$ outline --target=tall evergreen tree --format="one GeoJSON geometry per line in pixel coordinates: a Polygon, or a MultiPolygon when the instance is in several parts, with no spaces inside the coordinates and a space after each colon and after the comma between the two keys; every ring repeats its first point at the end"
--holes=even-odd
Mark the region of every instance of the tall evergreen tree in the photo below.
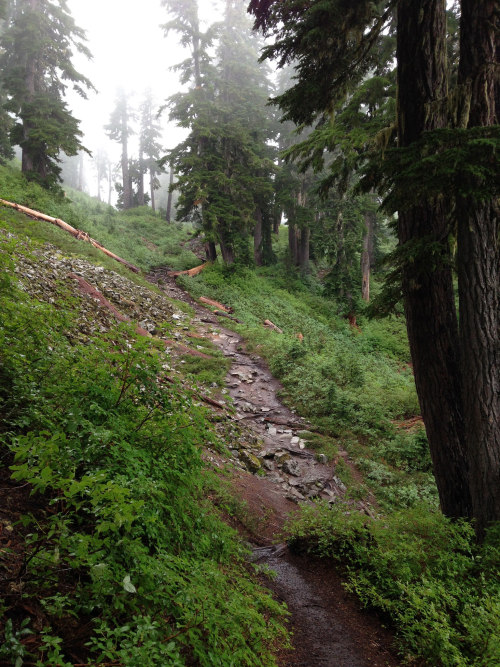
{"type": "Polygon", "coordinates": [[[198,222],[204,234],[207,258],[214,261],[217,256],[214,221],[207,208],[206,183],[210,167],[207,148],[212,118],[211,114],[214,97],[213,79],[216,74],[208,52],[217,34],[218,26],[212,26],[205,32],[201,31],[197,0],[162,0],[162,4],[173,19],[163,26],[167,37],[172,31],[178,33],[181,45],[189,49],[191,55],[174,68],[180,72],[181,83],[192,86],[187,92],[172,96],[169,101],[171,109],[170,118],[189,131],[189,136],[170,153],[168,160],[170,167],[178,176],[176,187],[181,193],[177,205],[179,218],[189,217],[198,222]]]}
{"type": "Polygon", "coordinates": [[[4,88],[8,98],[4,108],[15,116],[15,123],[10,133],[12,143],[22,148],[22,170],[29,178],[37,180],[47,186],[55,186],[59,178],[59,153],[63,151],[68,156],[74,155],[84,148],[81,142],[82,133],[79,129],[79,121],[75,119],[64,100],[64,96],[69,84],[85,99],[87,89],[92,88],[91,82],[74,68],[72,61],[74,50],[91,57],[85,45],[85,34],[75,23],[68,9],[66,0],[26,0],[12,4],[2,38],[3,53],[0,58],[0,65],[4,88]]]}
{"type": "Polygon", "coordinates": [[[109,157],[104,149],[100,148],[93,154],[93,165],[96,177],[96,183],[97,197],[99,201],[102,201],[101,194],[102,187],[101,186],[102,182],[107,178],[108,173],[108,169],[109,157]]]}
{"type": "MultiPolygon", "coordinates": [[[[470,484],[474,516],[480,536],[491,521],[500,520],[500,346],[499,342],[500,314],[500,216],[498,195],[478,197],[473,190],[482,188],[482,179],[476,176],[472,192],[458,199],[458,277],[460,304],[460,352],[465,423],[465,439],[470,467],[470,484]]],[[[459,83],[464,91],[465,105],[469,111],[466,123],[467,128],[500,126],[500,3],[481,0],[461,0],[459,83]]]]}
{"type": "Polygon", "coordinates": [[[263,68],[258,66],[259,43],[251,34],[251,26],[245,14],[241,0],[226,0],[224,20],[217,53],[219,74],[216,118],[217,122],[216,137],[218,141],[220,172],[214,178],[219,184],[219,188],[216,206],[218,239],[225,262],[231,263],[236,257],[249,262],[247,236],[254,234],[254,259],[260,264],[269,250],[271,220],[273,155],[269,146],[272,128],[270,114],[266,106],[270,90],[263,68]],[[267,246],[262,247],[267,239],[267,246]]]}
{"type": "Polygon", "coordinates": [[[499,489],[498,337],[498,215],[492,203],[498,196],[499,174],[493,156],[498,148],[498,132],[490,124],[498,121],[496,107],[498,96],[498,3],[463,1],[460,43],[460,87],[450,96],[447,89],[449,70],[446,63],[446,9],[444,0],[345,3],[341,0],[304,2],[252,0],[250,8],[256,15],[257,25],[277,37],[266,53],[279,58],[281,64],[298,59],[297,83],[279,100],[287,116],[298,122],[309,123],[332,110],[375,64],[374,46],[396,9],[397,23],[398,108],[397,123],[398,150],[388,152],[381,184],[389,190],[391,202],[398,208],[399,258],[406,315],[416,383],[431,450],[442,509],[450,517],[475,517],[479,537],[488,523],[500,520],[499,489]],[[458,245],[460,296],[460,333],[455,311],[449,240],[450,228],[447,201],[467,204],[459,219],[458,245]],[[455,119],[466,119],[469,130],[448,130],[449,110],[455,119]],[[487,333],[479,331],[475,318],[486,325],[487,333]]]}
{"type": "MultiPolygon", "coordinates": [[[[10,134],[13,124],[12,116],[6,111],[5,106],[8,100],[0,76],[0,163],[12,158],[14,155],[10,139],[10,134]]],[[[2,38],[5,28],[5,20],[7,16],[7,0],[0,1],[0,53],[3,53],[2,42],[2,38]]]]}
{"type": "Polygon", "coordinates": [[[144,205],[145,201],[144,196],[144,182],[143,178],[144,174],[149,174],[149,187],[151,206],[155,211],[155,192],[159,186],[158,174],[162,171],[159,162],[163,149],[159,140],[162,134],[161,126],[155,111],[151,90],[147,90],[140,109],[139,159],[141,174],[138,196],[139,200],[139,205],[144,205]]]}
{"type": "MultiPolygon", "coordinates": [[[[194,77],[195,90],[173,98],[172,117],[191,129],[190,137],[172,152],[180,193],[180,209],[183,215],[192,214],[198,207],[205,236],[213,243],[219,243],[224,262],[231,264],[236,260],[248,263],[252,261],[249,240],[255,230],[254,254],[258,261],[262,261],[262,250],[265,240],[270,244],[270,234],[264,234],[262,224],[270,230],[272,193],[271,181],[272,157],[266,143],[269,131],[265,104],[268,94],[266,79],[258,63],[258,41],[253,37],[241,3],[227,0],[214,62],[210,62],[204,49],[196,51],[193,39],[197,36],[202,47],[208,43],[207,36],[202,39],[193,29],[197,22],[186,23],[185,19],[169,25],[183,32],[185,43],[192,44],[192,53],[201,55],[198,65],[190,60],[182,65],[185,76],[194,77]]],[[[208,33],[213,40],[216,30],[208,33]]]]}
{"type": "Polygon", "coordinates": [[[135,118],[135,116],[129,107],[127,93],[121,88],[117,93],[115,107],[111,114],[109,122],[105,127],[106,132],[109,138],[121,144],[121,168],[122,172],[121,203],[122,207],[126,210],[133,207],[133,196],[128,149],[128,141],[130,136],[135,133],[130,124],[135,118]]]}

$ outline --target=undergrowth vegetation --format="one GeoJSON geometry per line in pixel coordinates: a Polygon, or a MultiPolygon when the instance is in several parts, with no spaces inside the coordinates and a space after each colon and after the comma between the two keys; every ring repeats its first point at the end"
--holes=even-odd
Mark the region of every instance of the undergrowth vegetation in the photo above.
{"type": "Polygon", "coordinates": [[[30,663],[48,667],[87,664],[166,665],[273,665],[271,647],[285,638],[282,607],[250,577],[244,551],[232,530],[223,522],[210,499],[216,480],[203,466],[200,452],[206,444],[220,447],[205,412],[184,389],[180,381],[163,381],[168,357],[148,339],[137,340],[132,327],[123,324],[83,345],[71,344],[79,298],[62,286],[52,304],[37,302],[18,287],[13,274],[16,252],[27,252],[14,236],[3,233],[0,255],[0,471],[4,490],[15,504],[16,524],[2,523],[14,538],[2,545],[2,565],[8,556],[9,568],[2,577],[9,591],[1,603],[0,659],[18,667],[30,663]]]}
{"type": "MultiPolygon", "coordinates": [[[[184,248],[184,243],[188,240],[191,229],[189,225],[175,224],[168,224],[149,207],[142,207],[119,213],[115,208],[75,190],[67,189],[64,196],[57,196],[46,191],[36,183],[26,181],[22,175],[14,169],[0,165],[0,188],[1,198],[61,219],[76,228],[86,232],[100,243],[128,261],[145,271],[156,265],[167,265],[175,269],[185,269],[196,265],[200,262],[191,251],[184,248]]],[[[45,240],[51,241],[54,237],[54,231],[45,223],[36,222],[32,225],[41,229],[33,232],[45,240]]],[[[65,246],[69,246],[78,254],[77,246],[82,243],[69,237],[61,242],[65,246]]],[[[102,254],[95,250],[95,255],[101,262],[102,254]]]]}
{"type": "Polygon", "coordinates": [[[498,529],[491,531],[483,546],[477,546],[471,524],[450,522],[438,511],[430,512],[428,505],[417,505],[410,510],[397,511],[381,518],[371,518],[349,506],[317,505],[313,508],[303,507],[300,518],[290,526],[290,543],[292,548],[336,560],[344,570],[347,578],[347,589],[355,593],[366,607],[382,611],[398,631],[402,650],[411,664],[413,656],[423,657],[429,665],[441,665],[445,667],[488,666],[500,664],[500,581],[498,568],[500,554],[498,529]]]}
{"type": "Polygon", "coordinates": [[[327,436],[334,437],[359,465],[373,466],[365,481],[376,493],[381,503],[391,507],[408,507],[424,499],[436,506],[436,493],[433,479],[429,472],[429,456],[425,435],[422,429],[407,431],[397,426],[418,415],[419,411],[403,321],[396,318],[383,322],[359,318],[359,327],[353,327],[337,311],[335,302],[321,295],[321,285],[310,277],[307,286],[282,265],[254,272],[244,268],[228,274],[220,265],[213,265],[194,278],[181,276],[178,281],[195,296],[208,296],[234,308],[235,316],[244,323],[235,327],[246,339],[248,349],[256,351],[267,360],[273,373],[283,384],[283,398],[327,436]],[[282,330],[282,335],[263,326],[267,318],[282,330]]]}
{"type": "MultiPolygon", "coordinates": [[[[46,666],[80,663],[138,665],[273,665],[272,647],[285,640],[282,610],[249,575],[244,551],[213,505],[212,496],[229,506],[234,503],[205,468],[200,453],[203,446],[224,447],[207,423],[207,413],[172,375],[169,358],[149,340],[136,340],[132,329],[122,325],[82,346],[74,344],[76,298],[62,285],[52,304],[40,304],[18,288],[13,274],[15,253],[20,251],[16,238],[2,235],[0,259],[0,440],[2,484],[23,509],[15,526],[3,525],[17,537],[7,549],[19,568],[4,575],[14,583],[1,608],[0,660],[46,666]]],[[[278,264],[269,268],[228,270],[216,263],[194,278],[182,276],[177,280],[195,297],[206,296],[232,307],[240,324],[223,321],[243,335],[248,350],[264,357],[283,386],[283,398],[312,425],[300,434],[310,448],[335,463],[335,473],[347,487],[344,502],[303,508],[288,529],[292,548],[338,561],[349,587],[368,608],[378,609],[397,632],[406,664],[421,659],[430,665],[491,667],[500,663],[500,534],[493,529],[482,547],[476,546],[470,525],[446,521],[439,511],[427,440],[421,423],[403,317],[372,321],[360,314],[353,328],[313,274],[304,278],[287,266],[283,232],[277,242],[278,264]],[[369,514],[356,508],[368,498],[376,500],[369,514]],[[284,331],[280,334],[263,325],[266,318],[284,331]]],[[[62,218],[145,270],[159,264],[183,270],[200,262],[184,246],[190,229],[167,224],[146,208],[120,213],[77,192],[57,201],[7,168],[0,167],[1,196],[62,218]]],[[[127,271],[89,246],[51,227],[2,208],[3,227],[16,236],[26,233],[38,242],[49,242],[69,254],[79,254],[121,273],[127,271]]],[[[222,385],[228,363],[204,340],[198,347],[211,358],[183,357],[182,376],[194,388],[222,385]]],[[[176,323],[164,322],[165,332],[174,336],[176,323]]],[[[144,286],[144,277],[129,277],[144,286]]]]}
{"type": "Polygon", "coordinates": [[[247,347],[264,356],[284,387],[284,398],[314,425],[314,432],[301,434],[311,447],[336,462],[336,473],[347,487],[346,504],[303,506],[298,519],[289,526],[291,547],[341,562],[349,588],[365,606],[383,613],[396,631],[405,664],[421,658],[429,665],[459,666],[487,666],[500,664],[500,572],[500,539],[493,530],[483,548],[476,545],[471,525],[450,523],[440,514],[428,445],[419,412],[403,318],[374,321],[358,316],[358,327],[352,327],[338,313],[335,302],[321,295],[321,286],[310,276],[306,285],[283,265],[254,272],[243,269],[229,274],[217,264],[195,278],[181,277],[181,282],[193,295],[212,297],[231,307],[243,324],[234,326],[247,339],[247,347]],[[356,501],[366,497],[368,488],[375,496],[378,504],[373,518],[356,509],[356,501]],[[363,482],[356,480],[339,450],[345,450],[363,476],[363,482]],[[283,330],[282,335],[263,326],[267,318],[283,330]]]}

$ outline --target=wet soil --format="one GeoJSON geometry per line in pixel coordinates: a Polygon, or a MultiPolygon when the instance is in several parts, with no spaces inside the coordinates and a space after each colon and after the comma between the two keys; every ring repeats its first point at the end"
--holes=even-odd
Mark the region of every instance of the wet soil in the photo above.
{"type": "MultiPolygon", "coordinates": [[[[253,560],[270,568],[275,574],[265,582],[277,599],[286,603],[290,612],[293,650],[279,656],[279,667],[393,667],[400,664],[393,643],[393,637],[378,617],[361,609],[355,598],[346,593],[334,564],[307,556],[290,553],[283,536],[286,522],[301,503],[320,498],[332,502],[343,496],[346,489],[336,475],[334,464],[316,458],[314,452],[308,450],[300,434],[310,426],[279,400],[280,384],[271,374],[262,359],[245,351],[243,341],[237,333],[226,328],[210,310],[201,306],[175,284],[166,271],[159,269],[148,277],[158,283],[169,297],[189,303],[195,310],[195,323],[200,334],[210,339],[232,362],[226,378],[228,392],[235,410],[232,418],[247,430],[256,446],[254,453],[261,465],[258,476],[243,469],[241,462],[245,452],[233,450],[236,465],[231,482],[235,495],[246,504],[247,519],[238,527],[253,547],[253,560]]],[[[369,505],[363,508],[370,513],[369,505]]]]}

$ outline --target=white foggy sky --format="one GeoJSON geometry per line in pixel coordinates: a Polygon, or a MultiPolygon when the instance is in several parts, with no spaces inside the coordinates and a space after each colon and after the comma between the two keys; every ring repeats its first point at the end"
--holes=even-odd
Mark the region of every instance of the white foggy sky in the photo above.
{"type": "MultiPolygon", "coordinates": [[[[114,105],[116,90],[120,86],[132,94],[131,106],[139,105],[142,100],[144,90],[150,86],[155,100],[159,105],[168,97],[180,89],[177,74],[168,70],[171,66],[183,60],[188,55],[178,44],[177,34],[171,33],[166,38],[160,26],[168,21],[169,16],[158,0],[68,0],[68,6],[78,26],[87,32],[87,45],[94,56],[91,62],[79,55],[73,60],[80,72],[87,76],[98,90],[97,94],[90,92],[88,101],[84,101],[68,92],[68,101],[76,116],[81,122],[80,126],[84,134],[84,145],[94,152],[102,146],[114,158],[118,159],[120,148],[109,141],[105,135],[103,127],[108,121],[114,105]]],[[[200,16],[206,21],[212,22],[220,18],[218,0],[200,0],[200,16]]],[[[168,111],[164,111],[162,123],[165,127],[165,147],[174,147],[183,137],[183,131],[167,126],[168,111]]]]}

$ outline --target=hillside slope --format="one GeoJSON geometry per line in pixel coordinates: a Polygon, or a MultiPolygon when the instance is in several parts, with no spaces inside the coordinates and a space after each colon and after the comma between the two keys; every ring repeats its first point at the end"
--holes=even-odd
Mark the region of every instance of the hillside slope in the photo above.
{"type": "Polygon", "coordinates": [[[219,483],[202,461],[203,452],[223,450],[221,439],[211,424],[214,419],[180,369],[185,355],[225,367],[218,353],[189,336],[189,309],[152,290],[82,256],[72,255],[53,245],[41,245],[20,233],[18,213],[3,217],[1,234],[0,341],[1,549],[0,585],[3,595],[0,659],[6,664],[72,665],[77,664],[177,665],[274,664],[271,649],[286,636],[281,624],[282,610],[248,575],[244,550],[215,507],[219,483]]]}

